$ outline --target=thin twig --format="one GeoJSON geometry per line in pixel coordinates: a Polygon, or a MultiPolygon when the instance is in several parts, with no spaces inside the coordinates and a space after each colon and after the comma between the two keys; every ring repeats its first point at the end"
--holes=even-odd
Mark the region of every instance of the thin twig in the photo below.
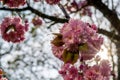
{"type": "Polygon", "coordinates": [[[67,19],[71,18],[70,17],[69,15],[63,6],[62,4],[61,6],[60,2],[58,5],[64,14],[67,19]]]}

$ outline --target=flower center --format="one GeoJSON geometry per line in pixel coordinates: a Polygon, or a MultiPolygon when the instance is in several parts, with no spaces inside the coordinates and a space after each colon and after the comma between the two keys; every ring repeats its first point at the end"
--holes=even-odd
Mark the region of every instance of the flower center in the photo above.
{"type": "Polygon", "coordinates": [[[9,33],[8,34],[11,32],[17,31],[16,30],[15,26],[16,25],[12,24],[10,25],[6,28],[5,33],[9,33]]]}

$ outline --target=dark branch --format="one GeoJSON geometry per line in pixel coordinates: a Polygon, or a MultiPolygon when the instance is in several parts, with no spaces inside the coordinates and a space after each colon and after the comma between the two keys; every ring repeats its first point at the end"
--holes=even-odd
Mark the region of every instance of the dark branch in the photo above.
{"type": "Polygon", "coordinates": [[[107,18],[117,31],[120,35],[120,21],[116,13],[108,8],[101,0],[95,0],[97,1],[93,0],[87,0],[89,5],[92,5],[102,12],[105,17],[107,18]]]}
{"type": "Polygon", "coordinates": [[[29,7],[29,9],[32,13],[36,13],[35,14],[44,18],[46,18],[56,22],[57,23],[63,23],[68,22],[68,19],[57,18],[57,17],[47,15],[37,10],[32,8],[33,7],[29,7]]]}
{"type": "Polygon", "coordinates": [[[70,19],[70,17],[66,10],[65,9],[63,5],[59,4],[58,5],[64,14],[67,19],[70,19]]]}
{"type": "Polygon", "coordinates": [[[29,7],[21,8],[20,9],[16,8],[9,8],[3,7],[1,8],[0,9],[0,10],[9,11],[13,11],[20,12],[24,11],[29,10],[29,7]]]}
{"type": "Polygon", "coordinates": [[[45,14],[29,6],[28,7],[17,9],[19,8],[13,8],[15,9],[9,8],[4,8],[6,7],[0,8],[0,10],[9,11],[14,11],[18,12],[27,11],[28,10],[37,15],[43,18],[50,19],[48,20],[55,21],[57,23],[63,23],[68,22],[68,19],[56,18],[58,17],[47,15],[45,14]]]}
{"type": "Polygon", "coordinates": [[[113,33],[102,29],[98,29],[98,32],[104,35],[105,35],[110,38],[115,40],[120,41],[120,35],[116,35],[113,33]]]}

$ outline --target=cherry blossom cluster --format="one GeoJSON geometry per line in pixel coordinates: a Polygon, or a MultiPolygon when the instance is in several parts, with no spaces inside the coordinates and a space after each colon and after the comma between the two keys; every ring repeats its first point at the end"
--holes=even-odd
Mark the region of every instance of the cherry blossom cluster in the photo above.
{"type": "Polygon", "coordinates": [[[0,69],[0,80],[9,80],[7,78],[3,77],[4,73],[2,69],[0,69]]]}
{"type": "Polygon", "coordinates": [[[62,76],[64,79],[65,80],[109,80],[109,79],[111,75],[111,67],[108,60],[103,60],[98,64],[96,64],[92,66],[90,66],[84,63],[82,63],[77,67],[69,63],[63,65],[60,71],[59,72],[62,76]]]}
{"type": "Polygon", "coordinates": [[[22,21],[20,17],[5,17],[0,26],[0,29],[2,37],[5,41],[11,42],[15,43],[23,41],[25,39],[25,35],[24,37],[26,31],[28,30],[28,23],[27,22],[24,24],[22,24],[22,21]]]}
{"type": "Polygon", "coordinates": [[[21,6],[25,5],[26,1],[26,0],[0,0],[0,1],[4,2],[2,3],[6,5],[9,7],[15,8],[21,6]]]}
{"type": "Polygon", "coordinates": [[[98,35],[97,31],[97,27],[95,25],[91,25],[87,23],[80,21],[82,20],[74,19],[70,19],[68,23],[65,23],[61,29],[59,34],[55,34],[56,36],[52,42],[52,50],[54,55],[66,63],[69,62],[71,63],[75,63],[78,59],[79,58],[83,60],[89,60],[93,58],[98,51],[99,51],[101,46],[103,42],[103,38],[102,37],[98,35]]]}
{"type": "Polygon", "coordinates": [[[102,37],[98,35],[97,31],[97,27],[93,24],[94,25],[90,25],[89,23],[82,22],[81,20],[77,19],[70,19],[68,23],[65,23],[61,29],[60,28],[60,33],[55,33],[53,34],[57,36],[52,40],[52,50],[54,55],[58,58],[64,62],[64,64],[59,72],[62,76],[64,80],[111,80],[109,79],[112,74],[111,69],[111,67],[108,60],[101,60],[100,62],[100,57],[96,56],[95,60],[96,62],[97,63],[91,66],[86,63],[87,60],[92,60],[92,59],[95,55],[100,49],[102,44],[103,44],[103,39],[102,37]],[[80,62],[78,66],[74,65],[78,62],[80,62]]]}
{"type": "Polygon", "coordinates": [[[33,25],[36,27],[40,26],[41,24],[42,26],[42,20],[38,17],[34,17],[32,20],[33,25]]]}
{"type": "Polygon", "coordinates": [[[84,0],[77,2],[74,0],[69,4],[67,4],[67,10],[71,12],[75,12],[80,10],[80,12],[82,15],[86,15],[91,16],[92,14],[92,13],[89,6],[87,6],[87,0],[84,0]]]}

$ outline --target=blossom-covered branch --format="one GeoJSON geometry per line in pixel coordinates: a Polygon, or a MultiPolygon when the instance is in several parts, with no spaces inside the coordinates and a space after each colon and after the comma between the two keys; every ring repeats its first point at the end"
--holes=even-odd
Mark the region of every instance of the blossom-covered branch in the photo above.
{"type": "MultiPolygon", "coordinates": [[[[61,23],[68,22],[68,19],[60,18],[56,18],[58,17],[48,15],[41,12],[29,6],[28,6],[24,8],[17,8],[11,9],[13,8],[8,8],[4,7],[0,8],[0,10],[9,11],[14,11],[18,12],[27,11],[28,10],[41,17],[44,18],[54,21],[57,23],[61,23]]],[[[115,34],[114,34],[113,38],[111,35],[112,34],[113,36],[113,33],[112,32],[108,32],[108,31],[102,29],[98,29],[98,33],[99,31],[100,33],[105,35],[111,38],[111,36],[114,40],[120,41],[120,36],[115,34]]]]}

